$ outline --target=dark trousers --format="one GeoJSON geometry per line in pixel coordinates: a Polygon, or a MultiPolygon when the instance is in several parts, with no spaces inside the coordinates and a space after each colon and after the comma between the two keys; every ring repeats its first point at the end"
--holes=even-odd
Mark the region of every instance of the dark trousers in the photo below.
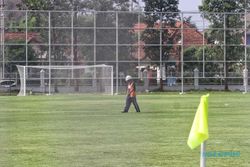
{"type": "Polygon", "coordinates": [[[136,112],[140,112],[140,109],[136,99],[136,97],[133,97],[127,96],[126,101],[126,105],[124,109],[124,112],[128,112],[131,104],[132,102],[136,110],[136,112]]]}

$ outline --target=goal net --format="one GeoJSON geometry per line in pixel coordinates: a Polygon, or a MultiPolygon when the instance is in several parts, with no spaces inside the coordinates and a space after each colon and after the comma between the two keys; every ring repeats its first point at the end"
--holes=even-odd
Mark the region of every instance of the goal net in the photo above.
{"type": "Polygon", "coordinates": [[[92,93],[97,94],[99,93],[104,94],[108,94],[113,95],[113,66],[103,65],[81,66],[23,66],[17,65],[18,70],[20,78],[20,90],[18,96],[24,96],[32,94],[49,94],[47,95],[58,93],[69,93],[67,94],[76,93],[92,93]]]}

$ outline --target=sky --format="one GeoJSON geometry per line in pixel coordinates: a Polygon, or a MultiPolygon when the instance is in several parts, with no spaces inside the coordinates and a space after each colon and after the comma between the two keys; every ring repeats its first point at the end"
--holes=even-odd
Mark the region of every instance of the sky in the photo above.
{"type": "Polygon", "coordinates": [[[191,16],[192,17],[191,22],[192,22],[196,25],[198,29],[202,29],[203,27],[203,21],[201,17],[200,18],[200,13],[198,13],[199,11],[198,6],[201,5],[202,1],[203,0],[179,0],[179,10],[185,13],[182,14],[184,15],[182,16],[187,17],[191,16]],[[189,12],[198,12],[196,13],[187,13],[189,12]]]}
{"type": "Polygon", "coordinates": [[[179,9],[182,11],[198,11],[198,6],[201,5],[202,0],[179,0],[179,9]]]}
{"type": "MultiPolygon", "coordinates": [[[[201,5],[202,0],[179,0],[179,9],[182,11],[198,11],[198,6],[201,5]]],[[[142,1],[144,0],[139,0],[140,5],[143,6],[144,6],[142,1]]]]}
{"type": "MultiPolygon", "coordinates": [[[[198,6],[201,5],[202,1],[203,0],[179,0],[179,5],[178,7],[180,11],[184,12],[183,15],[186,19],[187,18],[190,16],[192,17],[191,22],[194,22],[192,23],[196,24],[197,28],[200,29],[198,28],[203,28],[203,21],[201,17],[200,18],[200,13],[197,12],[199,12],[198,6]],[[194,13],[189,13],[192,12],[194,13]],[[195,13],[196,11],[197,13],[195,13]]],[[[142,0],[140,4],[143,6],[142,0]]]]}

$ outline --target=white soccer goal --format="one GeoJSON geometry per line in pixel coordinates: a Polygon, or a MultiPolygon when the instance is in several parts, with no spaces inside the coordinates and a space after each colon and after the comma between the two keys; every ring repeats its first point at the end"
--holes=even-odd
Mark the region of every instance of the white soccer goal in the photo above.
{"type": "Polygon", "coordinates": [[[19,73],[20,79],[20,90],[18,96],[24,96],[32,94],[49,94],[47,95],[58,93],[66,93],[70,94],[75,93],[90,93],[97,94],[99,93],[104,94],[108,94],[113,95],[113,66],[106,65],[78,66],[23,66],[17,65],[19,73]]]}

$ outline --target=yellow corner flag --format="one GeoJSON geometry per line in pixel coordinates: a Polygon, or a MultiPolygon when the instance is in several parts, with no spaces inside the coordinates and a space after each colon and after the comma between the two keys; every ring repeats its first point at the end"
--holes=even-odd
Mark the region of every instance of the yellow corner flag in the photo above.
{"type": "Polygon", "coordinates": [[[209,136],[208,131],[208,100],[209,94],[205,95],[203,95],[200,100],[200,103],[196,112],[194,120],[190,132],[187,143],[190,148],[193,149],[200,145],[202,143],[206,140],[207,140],[209,136]]]}

